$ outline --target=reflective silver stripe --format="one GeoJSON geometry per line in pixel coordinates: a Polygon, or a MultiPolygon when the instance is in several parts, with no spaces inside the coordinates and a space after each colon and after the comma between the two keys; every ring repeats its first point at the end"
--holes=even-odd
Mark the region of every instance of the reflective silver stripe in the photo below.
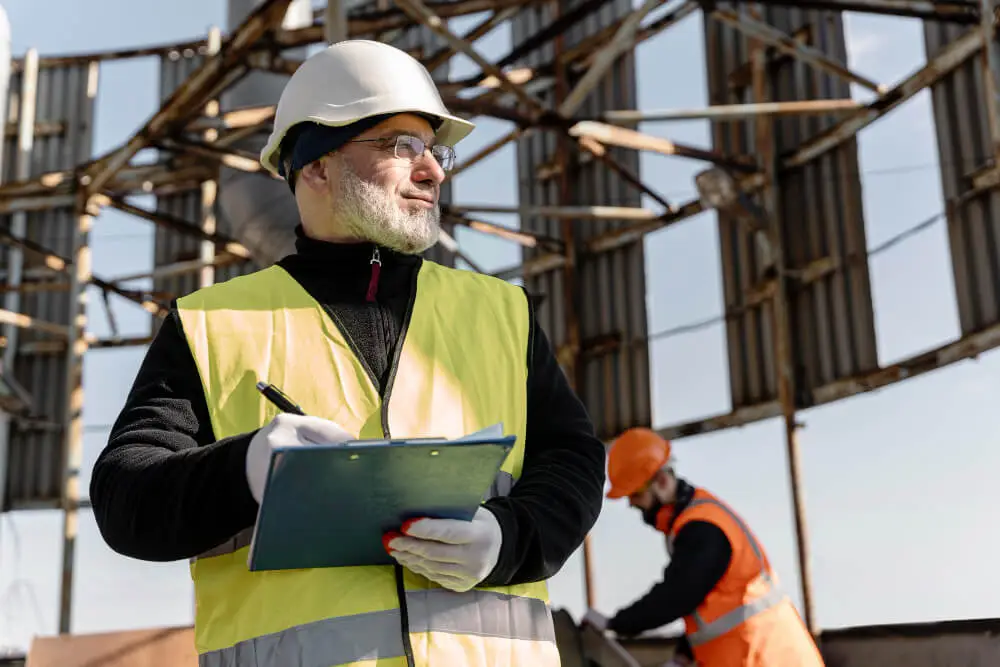
{"type": "MultiPolygon", "coordinates": [[[[191,559],[191,563],[200,558],[206,558],[228,554],[250,545],[253,533],[253,528],[247,528],[242,531],[222,544],[191,559]]],[[[505,471],[499,471],[490,487],[484,495],[484,501],[494,497],[501,497],[509,495],[515,481],[512,475],[505,471]]]]}
{"type": "Polygon", "coordinates": [[[526,640],[555,642],[555,630],[548,605],[542,600],[474,589],[464,593],[459,593],[443,589],[407,592],[406,599],[411,632],[431,632],[435,631],[526,640]]]}
{"type": "Polygon", "coordinates": [[[688,504],[688,509],[700,505],[711,504],[725,511],[741,529],[761,567],[760,576],[770,587],[769,591],[761,596],[724,614],[708,624],[696,610],[692,615],[697,629],[687,635],[690,645],[696,646],[717,638],[734,629],[754,616],[775,606],[784,601],[786,596],[777,588],[765,566],[762,549],[741,518],[726,505],[713,499],[697,499],[688,504]]]}
{"type": "MultiPolygon", "coordinates": [[[[392,609],[318,621],[238,643],[231,647],[199,655],[199,667],[327,667],[358,661],[403,656],[399,611],[392,609]]],[[[443,589],[408,591],[406,597],[411,632],[443,632],[555,643],[555,632],[548,604],[540,600],[479,590],[457,593],[443,589]]]]}
{"type": "Polygon", "coordinates": [[[294,627],[284,631],[240,642],[231,647],[205,653],[199,656],[199,667],[328,667],[356,661],[403,656],[403,648],[401,639],[399,611],[394,609],[320,621],[294,627]]]}
{"type": "Polygon", "coordinates": [[[784,601],[787,597],[780,591],[773,588],[764,595],[721,616],[710,623],[705,624],[696,613],[695,616],[699,629],[687,635],[691,646],[696,646],[717,638],[734,629],[754,616],[771,608],[784,601]]]}

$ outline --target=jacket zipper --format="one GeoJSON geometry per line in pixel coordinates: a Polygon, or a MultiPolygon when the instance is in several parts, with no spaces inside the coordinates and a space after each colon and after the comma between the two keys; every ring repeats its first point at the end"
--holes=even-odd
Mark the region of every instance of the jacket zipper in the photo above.
{"type": "MultiPolygon", "coordinates": [[[[391,438],[388,417],[388,405],[403,345],[411,318],[417,291],[417,280],[414,280],[407,303],[401,329],[397,338],[385,384],[381,393],[382,401],[380,416],[383,437],[387,439],[391,438]]],[[[409,625],[408,610],[406,602],[403,567],[395,562],[393,566],[396,583],[398,603],[400,610],[400,630],[407,667],[415,667],[412,646],[409,635],[409,625]]],[[[361,364],[374,388],[379,386],[378,380],[354,341],[347,332],[346,328],[333,309],[323,306],[341,332],[355,356],[361,364]]],[[[371,259],[372,271],[367,296],[369,302],[374,301],[378,286],[381,266],[380,254],[376,246],[371,259]]],[[[419,264],[416,273],[419,275],[419,264]]]]}
{"type": "Polygon", "coordinates": [[[375,302],[376,296],[379,284],[380,273],[382,264],[380,257],[380,252],[377,246],[374,246],[373,253],[370,261],[371,269],[371,273],[366,298],[368,302],[375,302]]]}

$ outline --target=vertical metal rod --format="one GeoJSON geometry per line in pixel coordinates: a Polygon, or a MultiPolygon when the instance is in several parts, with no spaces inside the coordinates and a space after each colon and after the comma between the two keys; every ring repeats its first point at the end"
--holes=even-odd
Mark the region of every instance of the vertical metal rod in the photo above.
{"type": "Polygon", "coordinates": [[[980,10],[982,37],[982,46],[981,55],[985,102],[991,142],[991,156],[993,160],[993,166],[1000,165],[1000,101],[998,97],[1000,90],[997,79],[1000,74],[1000,64],[995,43],[996,35],[996,20],[994,4],[994,0],[980,0],[980,10]]]}
{"type": "MultiPolygon", "coordinates": [[[[216,233],[215,203],[218,191],[218,182],[217,177],[201,183],[201,218],[200,222],[202,230],[210,234],[216,233]]],[[[215,282],[215,273],[216,269],[213,263],[216,255],[216,244],[208,240],[201,242],[199,256],[204,265],[199,274],[199,287],[207,287],[215,282]]],[[[221,31],[216,25],[210,29],[208,36],[208,46],[206,56],[211,57],[217,54],[221,47],[221,31]]],[[[205,116],[211,118],[218,117],[220,110],[219,100],[213,100],[206,105],[205,116]]],[[[206,143],[210,144],[216,140],[218,133],[216,129],[210,128],[203,133],[203,137],[206,143]]]]}
{"type": "Polygon", "coordinates": [[[327,43],[331,44],[348,39],[348,22],[344,0],[328,0],[325,11],[324,38],[327,43]]]}
{"type": "MultiPolygon", "coordinates": [[[[76,541],[78,533],[78,514],[80,506],[79,478],[83,455],[83,411],[84,405],[83,372],[84,357],[88,348],[87,327],[87,288],[92,278],[89,233],[98,208],[96,202],[92,202],[88,188],[91,184],[88,176],[82,175],[77,183],[76,222],[72,231],[72,253],[73,263],[69,271],[67,352],[66,350],[64,436],[62,469],[64,481],[62,493],[63,519],[63,546],[60,594],[59,633],[68,635],[71,630],[76,541]]],[[[86,90],[88,108],[92,108],[97,93],[99,73],[99,62],[91,61],[88,67],[86,90]]]]}
{"type": "MultiPolygon", "coordinates": [[[[570,385],[578,393],[582,393],[583,375],[581,371],[580,332],[577,308],[579,296],[576,269],[578,255],[576,247],[574,223],[571,219],[563,218],[560,223],[560,237],[564,244],[566,259],[562,270],[566,339],[559,360],[567,374],[570,385]]],[[[575,197],[570,185],[569,171],[571,160],[570,136],[561,132],[557,137],[555,160],[559,198],[558,206],[570,206],[575,197]]],[[[554,38],[553,62],[557,63],[555,67],[555,107],[560,107],[570,93],[566,66],[559,64],[564,45],[564,36],[560,34],[554,38]]],[[[584,573],[584,589],[587,608],[595,608],[595,592],[593,570],[592,541],[589,534],[584,539],[582,550],[584,573]]],[[[561,0],[551,0],[552,21],[557,21],[561,13],[561,0]]]]}
{"type": "Polygon", "coordinates": [[[91,260],[89,244],[89,234],[94,213],[85,188],[81,185],[76,214],[76,223],[73,233],[74,262],[70,274],[70,304],[69,333],[67,349],[65,443],[64,451],[63,528],[63,552],[59,633],[70,634],[73,590],[76,539],[78,532],[78,514],[80,497],[79,480],[83,446],[83,359],[88,346],[86,335],[87,313],[87,286],[91,278],[91,260]]]}
{"type": "MultiPolygon", "coordinates": [[[[215,206],[218,190],[218,180],[214,178],[207,181],[202,182],[200,189],[201,195],[201,227],[205,232],[215,234],[217,225],[215,210],[215,206]]],[[[215,264],[216,256],[216,243],[209,241],[203,241],[200,246],[200,260],[203,264],[199,274],[199,287],[203,288],[212,285],[215,281],[216,268],[215,264]]]]}
{"type": "Polygon", "coordinates": [[[816,624],[812,591],[812,572],[808,544],[808,532],[805,511],[804,487],[801,474],[801,455],[798,440],[798,424],[795,417],[794,407],[784,410],[784,417],[786,437],[786,448],[793,505],[801,590],[804,622],[814,636],[818,635],[820,631],[816,624]]]}
{"type": "MultiPolygon", "coordinates": [[[[791,335],[782,231],[782,217],[777,188],[778,166],[773,117],[763,115],[756,117],[755,132],[756,149],[765,172],[764,207],[767,212],[767,259],[774,264],[777,284],[772,303],[773,329],[778,397],[781,405],[785,428],[786,451],[793,507],[804,621],[812,634],[818,634],[814,622],[811,576],[800,457],[797,435],[794,364],[791,335]]],[[[761,41],[751,38],[749,42],[752,71],[753,101],[758,103],[767,102],[770,95],[767,49],[761,41]]],[[[754,5],[747,10],[756,20],[761,21],[762,12],[760,5],[754,5]]]]}
{"type": "MultiPolygon", "coordinates": [[[[17,151],[14,157],[13,173],[7,180],[22,181],[30,178],[36,111],[38,68],[38,49],[30,48],[25,54],[19,94],[17,151]]],[[[19,289],[22,282],[23,262],[23,250],[18,244],[8,245],[7,258],[7,283],[12,289],[5,294],[2,305],[5,310],[17,313],[21,308],[21,293],[19,289]]],[[[10,421],[6,413],[0,412],[0,512],[4,510],[5,503],[10,430],[10,421]]],[[[8,324],[2,332],[7,341],[3,355],[3,371],[12,375],[18,348],[19,328],[8,324]]],[[[26,235],[27,213],[21,210],[12,214],[10,230],[13,236],[23,239],[26,235]]],[[[3,106],[0,127],[6,127],[7,94],[8,80],[3,80],[4,94],[0,102],[3,106]]],[[[7,46],[7,75],[9,78],[9,41],[7,46]]],[[[8,41],[10,32],[8,24],[7,31],[8,41]]]]}

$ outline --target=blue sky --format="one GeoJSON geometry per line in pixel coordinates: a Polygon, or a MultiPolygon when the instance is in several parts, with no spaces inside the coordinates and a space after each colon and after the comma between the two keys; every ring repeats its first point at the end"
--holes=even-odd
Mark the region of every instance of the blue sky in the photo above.
{"type": "MultiPolygon", "coordinates": [[[[992,564],[1000,541],[989,529],[1000,494],[987,483],[998,466],[1000,357],[995,353],[881,391],[803,413],[801,440],[818,622],[825,627],[997,616],[1000,575],[992,564]]],[[[782,424],[772,421],[675,443],[681,475],[725,497],[745,516],[769,551],[782,581],[797,600],[798,588],[782,424]]],[[[212,25],[226,26],[223,0],[176,0],[171,4],[117,0],[6,0],[16,55],[33,46],[45,54],[114,49],[204,36],[212,25]]],[[[945,228],[939,224],[871,260],[880,362],[884,365],[953,339],[959,332],[945,228]]],[[[943,209],[928,94],[924,92],[860,134],[865,211],[870,248],[943,209]]],[[[81,515],[73,621],[74,631],[84,632],[191,623],[193,602],[186,563],[149,564],[117,556],[103,544],[89,512],[81,515]]],[[[22,512],[0,518],[0,644],[26,648],[32,635],[56,632],[62,519],[56,512],[22,512]]],[[[716,226],[709,213],[646,237],[649,328],[653,332],[718,315],[722,308],[716,226]]],[[[655,342],[652,347],[654,420],[660,426],[728,410],[723,328],[718,326],[655,342]]],[[[663,539],[620,503],[607,503],[593,534],[598,608],[608,614],[642,593],[659,577],[666,560],[663,539]]],[[[642,45],[637,51],[639,108],[697,107],[706,105],[700,14],[642,45]]],[[[925,59],[919,21],[848,14],[850,66],[870,77],[890,84],[917,68],[925,59]]],[[[102,67],[95,153],[123,142],[157,107],[156,63],[148,60],[109,63],[102,67]]],[[[143,349],[91,351],[85,364],[86,432],[83,487],[141,360],[143,349]]],[[[109,211],[94,223],[94,265],[105,277],[141,272],[152,264],[152,226],[109,211]]],[[[514,151],[505,150],[456,179],[456,201],[515,205],[514,151]]],[[[692,160],[642,155],[643,178],[673,201],[694,196],[692,176],[704,166],[692,160]]],[[[516,246],[469,232],[458,237],[476,261],[490,270],[515,263],[516,246]]],[[[577,554],[551,584],[554,605],[583,612],[582,561],[577,554]]],[[[706,122],[644,125],[643,131],[701,147],[711,143],[706,122]]],[[[149,320],[139,308],[119,302],[115,310],[123,335],[144,333],[149,320]]],[[[460,150],[467,155],[509,129],[503,122],[484,121],[460,150]]],[[[485,55],[497,57],[509,48],[509,32],[501,29],[480,44],[485,55]]],[[[100,336],[109,331],[96,297],[89,327],[100,336]]],[[[456,74],[471,73],[469,62],[460,57],[456,74]]]]}

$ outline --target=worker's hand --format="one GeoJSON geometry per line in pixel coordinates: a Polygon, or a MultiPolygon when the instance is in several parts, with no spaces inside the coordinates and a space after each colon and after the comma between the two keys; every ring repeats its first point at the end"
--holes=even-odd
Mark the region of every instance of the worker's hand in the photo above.
{"type": "Polygon", "coordinates": [[[402,534],[388,533],[383,540],[388,552],[395,560],[408,569],[429,579],[450,590],[464,592],[474,587],[489,575],[496,565],[499,556],[502,539],[501,529],[494,515],[487,509],[480,507],[471,521],[425,518],[407,521],[402,528],[402,534]]]}
{"type": "Polygon", "coordinates": [[[263,494],[272,448],[279,447],[313,444],[337,444],[354,438],[334,422],[314,416],[301,416],[282,412],[253,436],[247,451],[245,463],[246,476],[252,495],[259,504],[263,494]]]}
{"type": "Polygon", "coordinates": [[[599,612],[591,608],[587,611],[582,620],[582,623],[590,625],[601,632],[607,631],[608,619],[599,612]]]}

